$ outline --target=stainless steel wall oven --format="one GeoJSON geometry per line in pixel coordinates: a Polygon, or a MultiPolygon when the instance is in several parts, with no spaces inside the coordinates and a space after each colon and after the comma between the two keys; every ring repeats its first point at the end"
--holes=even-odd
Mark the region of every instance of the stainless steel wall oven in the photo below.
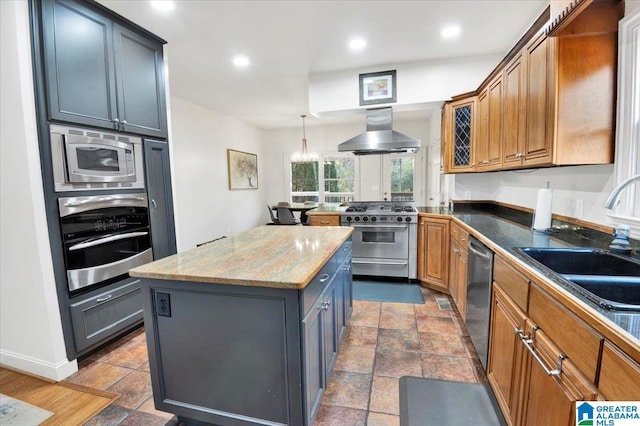
{"type": "Polygon", "coordinates": [[[143,193],[119,194],[92,196],[66,197],[58,199],[64,256],[69,291],[75,293],[128,276],[128,269],[153,261],[150,233],[147,196],[143,193]]]}

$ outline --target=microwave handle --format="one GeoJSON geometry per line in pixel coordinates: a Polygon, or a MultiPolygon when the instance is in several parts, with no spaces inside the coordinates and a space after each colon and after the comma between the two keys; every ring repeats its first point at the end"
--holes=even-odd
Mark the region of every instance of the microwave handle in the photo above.
{"type": "Polygon", "coordinates": [[[130,233],[114,235],[107,237],[103,238],[82,243],[75,244],[68,249],[70,251],[74,251],[95,246],[105,244],[107,243],[124,239],[138,237],[148,235],[148,232],[132,232],[130,233]]]}
{"type": "Polygon", "coordinates": [[[65,207],[76,207],[87,204],[107,202],[110,201],[145,201],[145,197],[127,196],[113,197],[108,196],[106,197],[95,198],[78,201],[69,202],[64,204],[65,207]]]}

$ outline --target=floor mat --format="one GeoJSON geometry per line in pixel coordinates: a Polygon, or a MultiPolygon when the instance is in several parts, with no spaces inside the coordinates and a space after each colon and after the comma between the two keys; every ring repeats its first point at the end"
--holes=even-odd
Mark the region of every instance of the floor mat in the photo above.
{"type": "Polygon", "coordinates": [[[0,424],[5,425],[38,425],[55,414],[51,412],[19,400],[15,399],[3,394],[0,394],[0,424]]]}
{"type": "Polygon", "coordinates": [[[409,303],[424,304],[424,298],[422,294],[420,286],[416,284],[392,282],[383,282],[363,280],[353,280],[353,296],[354,300],[369,301],[392,302],[409,303]]]}
{"type": "Polygon", "coordinates": [[[465,426],[471,425],[484,426],[506,425],[496,400],[488,383],[466,383],[404,376],[400,378],[399,384],[400,426],[419,426],[432,425],[465,426]]]}

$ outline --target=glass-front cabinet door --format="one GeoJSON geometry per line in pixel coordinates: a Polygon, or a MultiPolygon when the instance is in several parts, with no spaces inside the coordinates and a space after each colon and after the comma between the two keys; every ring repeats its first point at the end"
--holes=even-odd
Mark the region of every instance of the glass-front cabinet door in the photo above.
{"type": "Polygon", "coordinates": [[[445,173],[455,173],[467,171],[474,171],[473,145],[475,138],[475,129],[474,116],[476,105],[476,96],[471,97],[466,97],[452,102],[445,107],[443,122],[443,134],[445,169],[445,173]]]}

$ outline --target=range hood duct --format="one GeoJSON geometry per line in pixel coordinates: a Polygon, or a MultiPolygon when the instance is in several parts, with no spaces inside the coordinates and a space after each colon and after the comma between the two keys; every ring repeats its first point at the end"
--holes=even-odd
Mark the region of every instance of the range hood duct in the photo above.
{"type": "Polygon", "coordinates": [[[392,107],[384,107],[386,108],[366,109],[366,132],[348,140],[338,145],[339,152],[352,152],[357,155],[396,153],[408,152],[413,153],[418,151],[421,145],[420,140],[405,135],[392,129],[392,107]]]}

